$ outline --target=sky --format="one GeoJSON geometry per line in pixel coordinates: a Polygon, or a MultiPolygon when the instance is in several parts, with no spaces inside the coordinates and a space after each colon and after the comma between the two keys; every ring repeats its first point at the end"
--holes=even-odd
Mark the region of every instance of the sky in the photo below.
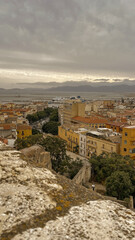
{"type": "Polygon", "coordinates": [[[135,15],[135,0],[0,0],[0,87],[15,87],[18,83],[25,82],[52,81],[85,80],[87,79],[91,81],[95,78],[99,78],[104,77],[112,79],[117,77],[122,78],[135,79],[135,15]]]}

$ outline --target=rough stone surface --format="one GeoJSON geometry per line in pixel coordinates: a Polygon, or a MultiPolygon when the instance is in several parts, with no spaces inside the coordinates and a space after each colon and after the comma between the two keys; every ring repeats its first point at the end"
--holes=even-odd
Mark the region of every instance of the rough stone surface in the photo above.
{"type": "Polygon", "coordinates": [[[8,148],[4,145],[0,144],[0,239],[3,240],[39,240],[49,240],[53,239],[60,240],[70,239],[74,240],[87,239],[95,240],[102,239],[123,239],[134,239],[135,233],[135,226],[134,222],[135,218],[135,213],[116,203],[109,201],[105,201],[103,196],[81,186],[76,184],[72,181],[45,168],[38,168],[21,159],[21,153],[8,148]]]}
{"type": "Polygon", "coordinates": [[[21,152],[26,158],[26,159],[28,162],[33,164],[38,167],[43,167],[47,168],[51,170],[52,168],[51,160],[50,157],[50,153],[45,151],[42,146],[37,145],[33,145],[35,146],[32,146],[28,148],[22,149],[21,152]]]}
{"type": "Polygon", "coordinates": [[[24,235],[17,234],[19,235],[12,239],[17,240],[54,240],[52,239],[59,240],[67,239],[70,240],[74,239],[77,240],[83,240],[87,239],[92,240],[102,240],[100,239],[108,240],[112,239],[117,240],[119,239],[126,240],[130,239],[135,240],[135,213],[130,210],[127,210],[122,206],[116,203],[111,203],[113,202],[109,201],[91,201],[86,204],[79,206],[73,207],[65,217],[61,217],[54,221],[49,221],[43,229],[42,228],[30,229],[22,234],[24,235]]]}

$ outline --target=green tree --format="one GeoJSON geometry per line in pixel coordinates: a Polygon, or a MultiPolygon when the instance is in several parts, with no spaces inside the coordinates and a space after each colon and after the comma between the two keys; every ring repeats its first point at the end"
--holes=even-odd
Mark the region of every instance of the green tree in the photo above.
{"type": "Polygon", "coordinates": [[[24,139],[17,139],[15,143],[15,145],[18,150],[32,146],[36,144],[43,146],[45,150],[46,151],[50,152],[51,159],[52,165],[53,170],[72,179],[75,176],[82,166],[82,162],[78,160],[76,161],[72,161],[72,160],[66,153],[66,142],[62,140],[57,137],[52,137],[48,136],[47,138],[43,138],[43,135],[41,134],[37,134],[28,137],[24,139]]]}
{"type": "Polygon", "coordinates": [[[44,111],[40,111],[36,113],[32,114],[28,114],[26,118],[28,119],[29,123],[33,123],[42,119],[46,119],[46,118],[50,117],[50,121],[53,121],[58,122],[58,109],[54,108],[48,108],[44,109],[44,111]]]}
{"type": "Polygon", "coordinates": [[[73,148],[73,152],[77,154],[79,153],[79,146],[77,145],[73,148]]]}
{"type": "Polygon", "coordinates": [[[107,195],[111,196],[116,197],[121,200],[130,196],[133,192],[133,186],[131,181],[130,178],[129,174],[124,172],[125,171],[115,171],[115,172],[111,174],[111,176],[106,179],[106,191],[107,195]]]}
{"type": "Polygon", "coordinates": [[[17,139],[15,143],[15,146],[17,150],[18,150],[32,146],[36,144],[42,145],[44,140],[43,137],[43,135],[41,134],[35,134],[37,135],[33,135],[26,137],[28,138],[22,139],[17,139]]]}
{"type": "Polygon", "coordinates": [[[42,145],[45,149],[46,151],[50,152],[51,160],[52,164],[52,168],[57,172],[63,175],[63,174],[70,178],[71,179],[76,175],[82,166],[82,162],[78,160],[74,161],[68,156],[67,157],[66,150],[66,142],[61,139],[60,139],[57,137],[52,137],[48,136],[44,141],[42,145]]]}
{"type": "Polygon", "coordinates": [[[52,137],[48,136],[48,137],[44,139],[42,146],[44,147],[46,151],[50,152],[53,168],[57,173],[59,168],[63,160],[65,160],[66,156],[66,142],[56,137],[52,137]]]}
{"type": "Polygon", "coordinates": [[[40,131],[34,128],[32,128],[32,135],[40,134],[40,131]]]}
{"type": "Polygon", "coordinates": [[[50,115],[50,121],[57,122],[58,122],[58,109],[54,109],[54,110],[50,115]]]}
{"type": "Polygon", "coordinates": [[[44,124],[42,128],[43,132],[48,133],[50,133],[54,135],[58,135],[58,126],[60,126],[60,123],[56,122],[48,122],[44,124]]]}
{"type": "Polygon", "coordinates": [[[92,180],[94,180],[98,182],[104,182],[108,176],[109,177],[113,172],[118,171],[123,171],[129,173],[129,175],[131,179],[133,185],[135,185],[135,162],[131,159],[128,156],[124,157],[115,153],[109,154],[104,153],[98,156],[97,156],[93,154],[89,161],[92,165],[92,180]]]}

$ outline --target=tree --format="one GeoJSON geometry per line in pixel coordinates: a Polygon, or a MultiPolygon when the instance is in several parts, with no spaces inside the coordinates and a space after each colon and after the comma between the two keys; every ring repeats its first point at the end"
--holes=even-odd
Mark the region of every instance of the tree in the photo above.
{"type": "Polygon", "coordinates": [[[111,174],[111,176],[106,179],[106,191],[107,195],[111,196],[116,197],[121,200],[125,199],[124,198],[128,197],[132,194],[133,190],[133,186],[131,181],[130,178],[129,174],[124,172],[125,171],[115,171],[115,172],[111,174]]]}
{"type": "Polygon", "coordinates": [[[18,150],[32,146],[36,144],[42,145],[43,143],[43,139],[44,141],[42,134],[35,134],[37,135],[33,135],[26,137],[28,138],[22,139],[17,139],[15,143],[15,146],[17,149],[18,150]]]}
{"type": "Polygon", "coordinates": [[[68,155],[67,157],[66,150],[66,142],[61,139],[60,139],[57,137],[52,137],[48,136],[44,141],[42,145],[45,149],[46,151],[50,152],[51,160],[52,164],[52,168],[57,172],[63,175],[65,175],[71,179],[76,175],[81,168],[82,166],[82,161],[76,160],[77,161],[73,161],[68,155]]]}
{"type": "Polygon", "coordinates": [[[115,153],[109,154],[104,153],[98,156],[97,156],[93,154],[89,161],[92,165],[92,180],[94,180],[98,182],[105,182],[106,178],[110,176],[113,172],[118,171],[123,171],[129,173],[129,175],[133,185],[135,185],[135,162],[128,156],[126,156],[124,157],[115,153]]]}
{"type": "Polygon", "coordinates": [[[40,131],[34,128],[32,128],[32,135],[40,134],[40,131]]]}
{"type": "Polygon", "coordinates": [[[58,122],[58,109],[54,109],[54,110],[50,115],[50,121],[58,122]]]}
{"type": "Polygon", "coordinates": [[[60,123],[56,122],[48,122],[44,124],[42,128],[43,132],[48,133],[50,133],[54,135],[58,135],[58,126],[60,126],[60,123]]]}
{"type": "Polygon", "coordinates": [[[79,146],[77,145],[73,148],[73,152],[77,154],[79,153],[79,146]]]}
{"type": "Polygon", "coordinates": [[[52,137],[48,136],[47,138],[43,138],[43,135],[41,134],[37,134],[28,137],[24,139],[17,139],[15,143],[15,145],[18,150],[32,146],[36,144],[41,145],[45,150],[46,151],[50,152],[51,159],[52,165],[53,170],[72,179],[75,176],[82,166],[82,162],[77,160],[78,161],[72,161],[72,160],[66,153],[66,142],[61,139],[60,139],[57,137],[52,137]]]}
{"type": "Polygon", "coordinates": [[[56,137],[52,137],[48,136],[48,137],[44,139],[42,146],[44,147],[46,151],[50,152],[53,168],[54,170],[58,172],[58,170],[63,160],[65,160],[66,156],[66,142],[56,137]]]}

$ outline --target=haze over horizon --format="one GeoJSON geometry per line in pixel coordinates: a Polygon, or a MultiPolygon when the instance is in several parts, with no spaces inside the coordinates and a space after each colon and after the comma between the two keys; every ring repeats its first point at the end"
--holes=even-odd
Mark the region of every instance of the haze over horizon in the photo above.
{"type": "Polygon", "coordinates": [[[104,78],[113,81],[114,78],[135,80],[134,62],[135,50],[134,42],[135,36],[135,0],[84,0],[31,0],[25,0],[21,1],[17,0],[0,0],[0,28],[1,32],[0,41],[0,87],[11,88],[16,87],[18,83],[48,82],[54,81],[58,82],[69,81],[91,81],[104,78]]]}

